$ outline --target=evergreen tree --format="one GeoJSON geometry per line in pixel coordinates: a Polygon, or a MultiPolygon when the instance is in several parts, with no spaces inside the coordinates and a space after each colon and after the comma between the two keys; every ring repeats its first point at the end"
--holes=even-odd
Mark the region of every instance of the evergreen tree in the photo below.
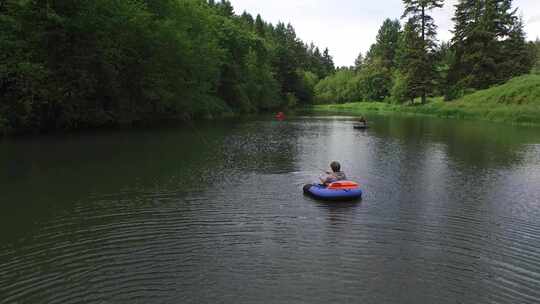
{"type": "Polygon", "coordinates": [[[250,27],[253,27],[254,25],[254,20],[253,18],[250,14],[245,11],[244,11],[241,16],[240,18],[250,27]]]}
{"type": "Polygon", "coordinates": [[[323,53],[323,64],[326,75],[328,75],[335,72],[335,67],[332,56],[330,56],[328,47],[327,49],[326,47],[323,53]]]}
{"type": "Polygon", "coordinates": [[[540,38],[537,37],[536,41],[533,43],[532,43],[534,50],[535,65],[533,67],[533,73],[538,74],[540,74],[540,38]]]}
{"type": "Polygon", "coordinates": [[[458,97],[468,88],[483,89],[495,84],[504,82],[512,77],[526,73],[530,70],[533,63],[532,54],[525,40],[522,21],[516,16],[516,9],[512,9],[512,0],[488,0],[482,1],[460,0],[456,7],[454,37],[452,41],[456,59],[450,69],[448,82],[450,86],[447,97],[451,98],[458,97]]]}
{"type": "Polygon", "coordinates": [[[443,0],[403,0],[405,6],[405,10],[402,18],[408,17],[409,31],[417,31],[420,38],[420,44],[415,43],[409,44],[412,40],[407,38],[406,45],[402,50],[411,54],[404,55],[422,61],[414,68],[418,69],[417,73],[411,74],[409,70],[410,80],[410,84],[414,86],[413,92],[418,92],[422,99],[422,103],[425,103],[427,94],[433,90],[433,85],[432,78],[434,74],[434,64],[432,55],[436,46],[436,26],[432,17],[428,14],[432,9],[443,7],[443,0]]]}
{"type": "Polygon", "coordinates": [[[315,47],[314,51],[313,56],[322,60],[322,55],[319,48],[317,47],[315,47]]]}
{"type": "Polygon", "coordinates": [[[430,84],[435,72],[432,62],[426,60],[426,54],[425,45],[421,35],[421,29],[415,21],[410,19],[405,25],[404,30],[401,36],[399,46],[397,52],[397,60],[398,71],[394,74],[397,78],[393,90],[393,97],[398,101],[404,101],[409,100],[412,102],[417,96],[424,96],[427,90],[426,87],[431,88],[430,84]]]}
{"type": "Polygon", "coordinates": [[[371,64],[376,56],[376,44],[372,44],[366,53],[364,60],[364,63],[367,64],[371,64]]]}
{"type": "Polygon", "coordinates": [[[227,17],[231,17],[234,16],[234,9],[230,1],[226,0],[222,0],[221,2],[217,3],[216,2],[216,7],[219,9],[220,13],[227,17]]]}
{"type": "Polygon", "coordinates": [[[356,71],[360,71],[363,67],[365,62],[363,54],[362,55],[361,51],[355,60],[355,64],[354,68],[356,71]]]}
{"type": "Polygon", "coordinates": [[[371,55],[379,58],[383,67],[390,70],[395,67],[395,59],[396,51],[398,46],[401,28],[399,20],[394,20],[386,19],[381,27],[378,32],[376,39],[376,43],[373,49],[373,54],[371,55]]]}
{"type": "Polygon", "coordinates": [[[281,84],[281,95],[286,99],[294,103],[298,100],[303,103],[309,102],[309,94],[305,94],[304,87],[302,83],[303,71],[308,65],[308,55],[303,43],[297,37],[294,29],[291,24],[286,25],[280,22],[276,27],[274,33],[277,42],[276,55],[274,59],[274,65],[276,68],[276,75],[281,84]]]}
{"type": "Polygon", "coordinates": [[[443,8],[443,0],[403,0],[405,6],[405,10],[402,16],[404,18],[409,17],[409,22],[415,23],[415,27],[419,30],[424,47],[428,51],[433,50],[436,45],[436,30],[437,28],[432,17],[427,13],[436,8],[443,8]]]}
{"type": "Polygon", "coordinates": [[[438,96],[442,96],[446,94],[449,83],[448,83],[450,68],[454,64],[455,60],[455,52],[452,46],[451,42],[442,42],[437,49],[435,53],[435,68],[437,76],[435,79],[436,80],[435,95],[438,96]]]}
{"type": "Polygon", "coordinates": [[[393,72],[396,67],[396,52],[399,41],[401,26],[398,20],[394,20],[386,19],[383,23],[378,32],[376,42],[370,48],[366,55],[364,62],[364,69],[361,76],[363,82],[361,86],[364,95],[366,99],[377,100],[383,100],[391,94],[393,72]]]}
{"type": "Polygon", "coordinates": [[[498,67],[499,79],[505,80],[510,78],[529,73],[533,67],[535,58],[534,49],[526,41],[526,35],[525,35],[523,22],[521,18],[520,18],[515,21],[513,25],[509,30],[507,39],[502,41],[502,58],[501,63],[498,67]]]}
{"type": "Polygon", "coordinates": [[[255,30],[257,34],[263,37],[265,36],[265,25],[262,19],[260,14],[259,13],[256,17],[255,24],[255,30]]]}

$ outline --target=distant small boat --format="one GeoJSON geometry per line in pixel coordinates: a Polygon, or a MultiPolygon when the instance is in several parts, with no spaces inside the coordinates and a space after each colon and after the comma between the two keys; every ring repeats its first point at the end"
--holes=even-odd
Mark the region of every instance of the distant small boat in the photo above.
{"type": "Polygon", "coordinates": [[[353,128],[359,130],[364,130],[369,128],[370,127],[366,124],[362,125],[354,125],[353,128]]]}

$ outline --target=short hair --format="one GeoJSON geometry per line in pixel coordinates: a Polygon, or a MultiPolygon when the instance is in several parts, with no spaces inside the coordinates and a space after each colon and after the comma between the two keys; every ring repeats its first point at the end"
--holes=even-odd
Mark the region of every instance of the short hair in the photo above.
{"type": "Polygon", "coordinates": [[[333,161],[330,165],[331,169],[335,172],[339,172],[340,171],[340,167],[341,167],[339,162],[335,161],[333,161]]]}

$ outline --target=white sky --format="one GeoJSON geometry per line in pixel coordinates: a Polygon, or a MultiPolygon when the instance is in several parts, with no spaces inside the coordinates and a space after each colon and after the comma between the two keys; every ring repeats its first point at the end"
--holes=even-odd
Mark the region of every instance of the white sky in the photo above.
{"type": "MultiPolygon", "coordinates": [[[[294,27],[298,36],[305,42],[313,42],[322,49],[328,47],[337,67],[352,65],[359,52],[365,53],[374,42],[378,30],[385,18],[400,18],[403,11],[402,0],[272,0],[268,1],[260,0],[230,0],[234,7],[237,14],[247,11],[255,16],[260,13],[264,20],[275,24],[279,21],[290,22],[294,27]]],[[[514,7],[518,7],[524,19],[526,31],[530,40],[540,37],[540,0],[514,0],[514,7]]],[[[454,13],[454,6],[458,0],[445,0],[445,8],[436,10],[432,14],[439,29],[439,40],[449,40],[452,36],[450,32],[453,26],[451,19],[454,13]]]]}

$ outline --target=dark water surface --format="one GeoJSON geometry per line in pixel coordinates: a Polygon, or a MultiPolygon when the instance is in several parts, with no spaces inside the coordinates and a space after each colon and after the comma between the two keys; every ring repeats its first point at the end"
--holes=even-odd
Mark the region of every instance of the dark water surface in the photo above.
{"type": "Polygon", "coordinates": [[[372,118],[373,127],[365,131],[352,130],[353,121],[346,117],[297,117],[281,122],[267,119],[199,124],[194,128],[187,127],[22,139],[0,142],[0,303],[461,303],[540,303],[540,129],[481,123],[415,118],[372,118]],[[302,195],[302,185],[315,179],[331,160],[340,160],[349,177],[360,182],[366,194],[360,203],[320,203],[302,195]]]}

